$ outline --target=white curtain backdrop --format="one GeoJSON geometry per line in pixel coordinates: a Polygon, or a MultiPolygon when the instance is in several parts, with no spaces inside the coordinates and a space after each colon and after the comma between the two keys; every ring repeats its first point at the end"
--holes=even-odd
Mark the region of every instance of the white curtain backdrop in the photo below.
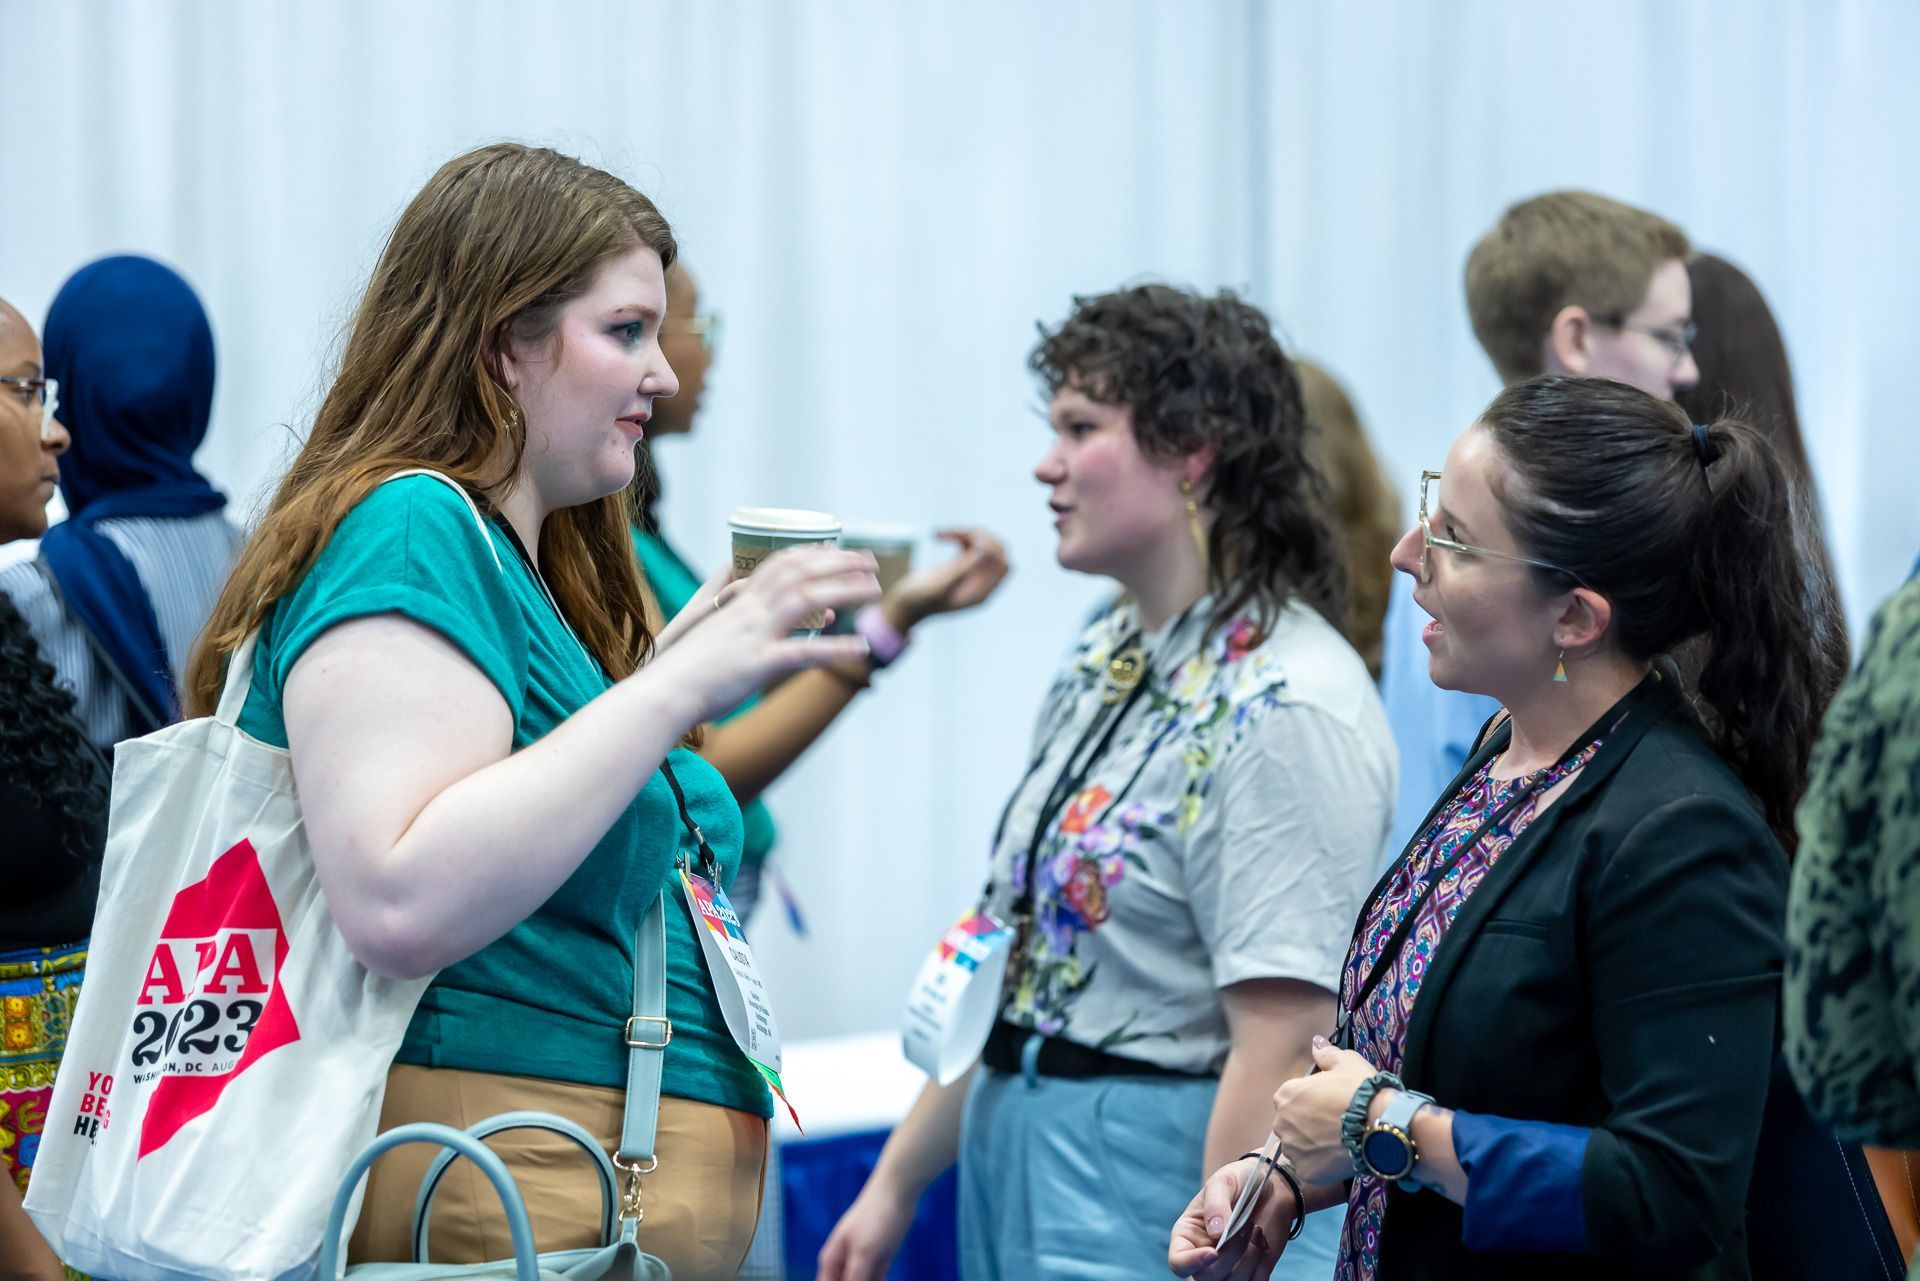
{"type": "Polygon", "coordinates": [[[872,0],[532,3],[528,1],[0,0],[7,71],[0,78],[0,293],[37,322],[66,274],[101,253],[139,250],[176,264],[203,293],[219,343],[220,379],[204,470],[252,511],[317,404],[341,328],[396,213],[439,162],[502,136],[550,144],[621,172],[662,204],[727,331],[697,437],[661,446],[668,529],[703,564],[725,554],[724,516],[737,503],[807,506],[878,521],[987,523],[1010,540],[1016,576],[984,612],[926,627],[912,650],[771,795],[783,833],[776,863],[798,888],[812,932],[798,939],[773,905],[756,931],[788,1036],[803,1037],[891,1025],[920,956],[979,890],[988,830],[1024,759],[1032,714],[1056,658],[1101,588],[1055,567],[1042,492],[1029,476],[1044,440],[1024,359],[1037,322],[1060,319],[1074,295],[1148,276],[1249,292],[1296,345],[1346,381],[1396,478],[1432,464],[1496,386],[1466,324],[1459,280],[1466,250],[1508,202],[1556,186],[1587,186],[1660,210],[1753,272],[1781,316],[1855,625],[1920,552],[1919,443],[1908,419],[1919,193],[1910,154],[1920,131],[1920,9],[1901,0],[1653,0],[1312,3],[979,0],[911,5],[872,0]]]}

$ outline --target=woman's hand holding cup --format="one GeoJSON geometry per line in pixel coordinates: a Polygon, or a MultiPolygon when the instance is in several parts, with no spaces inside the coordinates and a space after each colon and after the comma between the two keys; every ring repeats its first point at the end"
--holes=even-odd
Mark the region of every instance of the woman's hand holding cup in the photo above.
{"type": "Polygon", "coordinates": [[[693,723],[702,723],[724,714],[777,678],[798,670],[833,662],[865,659],[868,643],[860,636],[815,636],[804,633],[801,626],[824,610],[855,610],[881,596],[874,558],[867,553],[814,545],[791,547],[768,556],[747,579],[728,582],[717,574],[661,634],[665,649],[650,666],[670,668],[695,696],[693,723]]]}

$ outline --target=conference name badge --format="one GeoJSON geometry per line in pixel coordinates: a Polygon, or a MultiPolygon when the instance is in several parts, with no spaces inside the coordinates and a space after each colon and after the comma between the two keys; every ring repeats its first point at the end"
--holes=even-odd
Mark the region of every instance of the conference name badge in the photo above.
{"type": "Polygon", "coordinates": [[[990,913],[973,911],[949,928],[922,966],[909,995],[901,1034],[904,1056],[943,1087],[966,1073],[983,1050],[997,1013],[1015,931],[990,913]]]}
{"type": "Polygon", "coordinates": [[[682,867],[678,873],[727,1028],[744,1055],[787,1109],[797,1128],[800,1123],[780,1079],[781,1055],[780,1042],[770,997],[760,976],[738,918],[721,887],[682,867]]]}

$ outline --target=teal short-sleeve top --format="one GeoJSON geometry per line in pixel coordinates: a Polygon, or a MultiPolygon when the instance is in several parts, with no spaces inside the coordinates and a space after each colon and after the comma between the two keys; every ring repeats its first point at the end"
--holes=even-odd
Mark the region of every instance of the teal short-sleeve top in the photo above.
{"type": "MultiPolygon", "coordinates": [[[[438,973],[419,1005],[395,1061],[614,1087],[626,1085],[625,1022],[631,1011],[634,935],[656,895],[667,891],[667,1013],[675,1028],[663,1065],[662,1093],[770,1116],[771,1096],[726,1029],[673,866],[689,838],[664,775],[657,770],[582,863],[539,909],[503,937],[438,973]]],[[[610,686],[607,676],[575,639],[501,525],[477,517],[450,483],[416,475],[383,484],[348,512],[300,583],[268,612],[255,653],[252,688],[238,723],[245,733],[277,747],[288,745],[281,703],[286,679],[300,656],[328,628],[357,618],[395,613],[442,634],[490,679],[513,713],[512,751],[533,744],[610,686]]],[[[740,860],[743,822],[723,778],[696,755],[678,748],[667,758],[729,883],[740,860]]]]}

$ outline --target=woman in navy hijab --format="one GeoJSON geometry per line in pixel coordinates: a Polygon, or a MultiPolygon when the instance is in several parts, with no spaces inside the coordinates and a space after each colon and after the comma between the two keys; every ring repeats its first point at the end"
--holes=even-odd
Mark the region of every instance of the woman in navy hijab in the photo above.
{"type": "Polygon", "coordinates": [[[0,588],[13,598],[65,686],[72,690],[91,739],[101,747],[166,725],[178,718],[177,676],[238,551],[243,534],[224,514],[226,500],[193,467],[193,454],[205,436],[211,412],[215,363],[211,329],[198,297],[176,272],[150,259],[120,255],[93,262],[68,279],[51,305],[44,333],[46,376],[58,382],[61,414],[73,441],[60,463],[60,486],[69,514],[42,539],[38,561],[0,571],[0,588]]]}

